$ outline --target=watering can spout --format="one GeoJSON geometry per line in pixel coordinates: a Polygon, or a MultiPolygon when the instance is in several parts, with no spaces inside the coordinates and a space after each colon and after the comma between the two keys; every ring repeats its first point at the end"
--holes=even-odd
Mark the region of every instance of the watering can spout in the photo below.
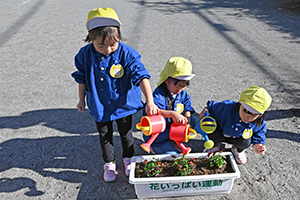
{"type": "Polygon", "coordinates": [[[144,143],[140,145],[146,152],[150,153],[151,148],[150,145],[151,144],[145,143],[144,143]]]}
{"type": "Polygon", "coordinates": [[[175,141],[176,143],[182,150],[183,155],[188,155],[186,154],[190,153],[191,149],[190,147],[186,147],[181,141],[175,141]]]}

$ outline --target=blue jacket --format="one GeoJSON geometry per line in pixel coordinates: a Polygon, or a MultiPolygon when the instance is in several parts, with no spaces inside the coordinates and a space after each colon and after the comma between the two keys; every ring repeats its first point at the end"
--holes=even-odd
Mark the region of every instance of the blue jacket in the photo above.
{"type": "Polygon", "coordinates": [[[252,144],[265,144],[266,140],[266,136],[265,135],[267,131],[266,123],[264,120],[262,125],[258,127],[253,123],[249,122],[243,122],[239,116],[239,112],[234,110],[234,106],[238,103],[231,100],[226,100],[221,102],[213,101],[208,101],[207,104],[210,115],[212,117],[216,120],[217,124],[217,128],[224,134],[231,137],[239,137],[243,135],[244,131],[247,131],[252,130],[253,136],[252,134],[251,141],[252,139],[252,144]]]}
{"type": "MultiPolygon", "coordinates": [[[[194,113],[195,112],[191,104],[191,100],[190,97],[186,91],[187,90],[183,90],[183,91],[176,95],[177,96],[172,96],[168,90],[168,94],[173,104],[173,110],[183,114],[188,111],[192,113],[194,113]]],[[[154,102],[158,107],[159,108],[163,110],[169,110],[169,105],[162,85],[160,85],[154,90],[153,94],[154,102]]],[[[163,145],[166,141],[170,140],[169,136],[169,132],[171,124],[170,121],[172,120],[169,118],[165,118],[167,125],[167,126],[166,130],[158,135],[158,136],[152,144],[152,146],[158,146],[163,145]]],[[[147,142],[150,138],[152,136],[147,136],[143,135],[144,140],[147,142]]]]}
{"type": "Polygon", "coordinates": [[[141,90],[138,83],[143,79],[146,78],[150,79],[151,77],[141,61],[141,55],[135,50],[129,46],[119,42],[118,50],[106,56],[101,54],[96,51],[92,43],[89,44],[81,48],[75,57],[75,65],[78,71],[72,73],[72,76],[75,80],[78,83],[87,85],[86,95],[88,107],[93,118],[99,122],[112,121],[132,114],[143,108],[143,103],[141,100],[141,90]]]}

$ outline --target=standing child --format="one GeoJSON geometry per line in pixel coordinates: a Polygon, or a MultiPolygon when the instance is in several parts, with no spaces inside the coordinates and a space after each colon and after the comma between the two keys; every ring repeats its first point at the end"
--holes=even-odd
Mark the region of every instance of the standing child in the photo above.
{"type": "Polygon", "coordinates": [[[221,102],[213,101],[208,101],[207,105],[200,114],[200,118],[204,118],[205,113],[209,113],[211,117],[215,118],[217,125],[217,129],[212,133],[207,136],[214,141],[215,145],[212,149],[205,149],[205,153],[209,151],[213,152],[220,151],[220,142],[226,142],[233,145],[232,147],[232,151],[237,162],[241,164],[246,163],[247,159],[244,151],[253,143],[253,152],[260,154],[265,155],[266,148],[265,146],[267,129],[265,119],[265,112],[270,106],[272,99],[265,89],[255,86],[251,86],[242,92],[240,98],[239,103],[231,100],[226,100],[221,102]]]}
{"type": "Polygon", "coordinates": [[[77,107],[80,112],[84,112],[86,104],[85,101],[85,95],[90,113],[95,120],[99,135],[103,158],[105,162],[104,169],[104,181],[114,181],[116,177],[116,168],[113,141],[113,121],[116,121],[121,139],[123,150],[123,160],[125,168],[125,174],[129,176],[130,168],[130,159],[134,154],[134,139],[132,133],[132,114],[143,108],[143,104],[141,100],[141,89],[146,99],[146,111],[151,114],[155,114],[159,111],[157,107],[153,102],[152,91],[148,79],[152,78],[141,62],[141,56],[136,50],[120,42],[121,38],[121,33],[120,31],[121,23],[115,11],[111,8],[98,8],[90,11],[88,15],[86,26],[88,33],[85,41],[90,43],[80,49],[75,58],[75,65],[78,71],[74,72],[72,76],[79,85],[79,100],[77,107]]]}
{"type": "MultiPolygon", "coordinates": [[[[192,127],[197,123],[190,115],[195,112],[191,104],[191,100],[185,89],[185,87],[189,85],[189,81],[191,80],[194,75],[192,72],[192,65],[190,61],[181,57],[171,57],[168,61],[164,69],[160,75],[160,79],[157,85],[158,86],[153,93],[154,102],[158,107],[161,111],[161,115],[165,118],[167,125],[165,132],[160,133],[151,146],[154,153],[161,154],[177,154],[178,152],[175,147],[177,146],[169,137],[170,127],[173,121],[178,124],[184,124],[186,120],[192,127]]],[[[151,136],[147,136],[143,135],[144,139],[147,143],[151,136]]]]}

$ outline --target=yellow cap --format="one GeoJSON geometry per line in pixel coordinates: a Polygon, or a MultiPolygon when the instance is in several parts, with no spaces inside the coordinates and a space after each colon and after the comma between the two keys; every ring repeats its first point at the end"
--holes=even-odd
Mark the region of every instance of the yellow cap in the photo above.
{"type": "Polygon", "coordinates": [[[257,86],[251,86],[243,91],[241,94],[239,102],[243,103],[243,105],[245,104],[252,107],[254,109],[259,113],[262,114],[268,109],[272,101],[272,99],[270,95],[268,94],[266,90],[257,86]]]}
{"type": "Polygon", "coordinates": [[[121,27],[121,23],[117,14],[112,8],[96,8],[98,9],[94,9],[89,12],[87,21],[86,26],[88,30],[89,31],[95,28],[103,26],[114,26],[121,27]]]}
{"type": "Polygon", "coordinates": [[[172,77],[177,79],[180,80],[191,80],[193,76],[195,76],[196,75],[192,74],[192,63],[188,60],[184,58],[180,57],[173,57],[169,59],[164,69],[160,74],[160,79],[157,85],[158,86],[165,81],[168,77],[172,77]]]}

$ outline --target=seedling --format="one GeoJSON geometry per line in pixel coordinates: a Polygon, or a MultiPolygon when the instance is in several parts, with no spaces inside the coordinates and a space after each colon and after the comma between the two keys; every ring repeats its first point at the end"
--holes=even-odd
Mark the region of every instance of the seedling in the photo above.
{"type": "Polygon", "coordinates": [[[179,159],[174,160],[174,164],[173,164],[177,169],[178,170],[177,175],[184,176],[186,176],[192,173],[192,172],[195,168],[196,167],[195,160],[196,159],[192,158],[188,159],[183,156],[182,158],[177,158],[179,159]]]}
{"type": "MultiPolygon", "coordinates": [[[[211,161],[210,162],[210,167],[217,166],[219,168],[223,167],[222,166],[227,164],[226,159],[226,157],[219,154],[217,154],[217,152],[212,152],[214,153],[209,152],[208,154],[208,158],[209,157],[211,161]]],[[[220,153],[224,152],[223,151],[223,149],[222,149],[218,152],[220,153]]]]}
{"type": "Polygon", "coordinates": [[[159,176],[160,173],[163,169],[162,164],[157,160],[150,160],[152,161],[145,160],[144,163],[145,165],[144,170],[141,171],[143,172],[148,176],[146,177],[151,177],[155,176],[155,177],[159,176]]]}

